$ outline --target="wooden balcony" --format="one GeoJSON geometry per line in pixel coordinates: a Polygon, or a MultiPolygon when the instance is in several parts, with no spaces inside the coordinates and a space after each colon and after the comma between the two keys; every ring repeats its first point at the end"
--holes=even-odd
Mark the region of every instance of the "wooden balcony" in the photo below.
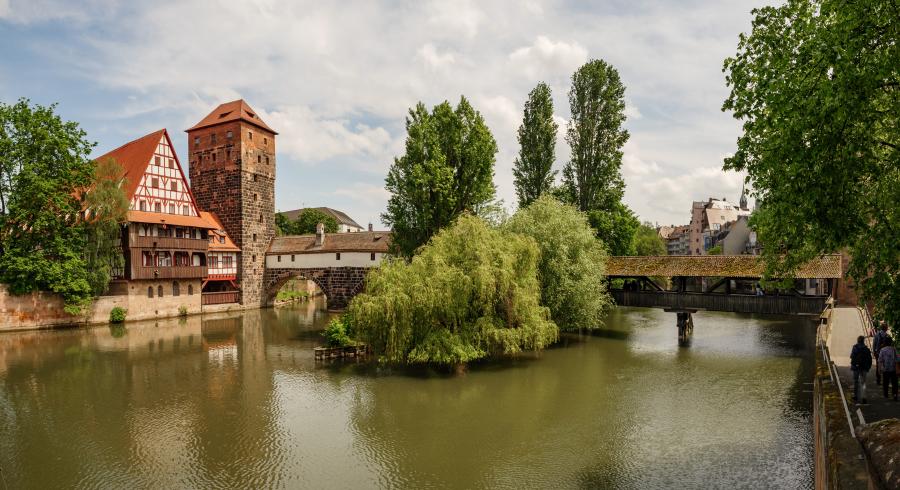
{"type": "Polygon", "coordinates": [[[209,244],[208,240],[204,239],[181,238],[167,237],[139,236],[131,236],[130,248],[150,249],[155,248],[159,250],[207,251],[209,244]]]}
{"type": "Polygon", "coordinates": [[[207,266],[202,265],[200,266],[182,266],[160,267],[154,267],[134,266],[133,269],[132,279],[202,279],[206,277],[207,273],[207,266]]]}
{"type": "Polygon", "coordinates": [[[210,270],[206,278],[207,279],[213,281],[226,280],[230,280],[234,281],[237,280],[237,276],[236,272],[223,273],[213,272],[213,270],[210,270]]]}
{"type": "Polygon", "coordinates": [[[202,305],[212,305],[234,303],[238,303],[240,299],[240,291],[226,291],[224,292],[206,292],[202,293],[202,305]]]}

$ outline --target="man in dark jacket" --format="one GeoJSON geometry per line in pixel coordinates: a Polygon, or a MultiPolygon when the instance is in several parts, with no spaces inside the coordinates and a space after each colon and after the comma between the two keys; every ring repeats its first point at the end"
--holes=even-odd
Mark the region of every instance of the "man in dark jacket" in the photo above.
{"type": "Polygon", "coordinates": [[[870,350],[866,345],[864,336],[859,336],[856,343],[851,350],[850,358],[854,381],[854,390],[853,401],[857,402],[861,399],[863,404],[868,403],[865,397],[866,383],[866,377],[868,372],[871,368],[873,356],[870,350]]]}

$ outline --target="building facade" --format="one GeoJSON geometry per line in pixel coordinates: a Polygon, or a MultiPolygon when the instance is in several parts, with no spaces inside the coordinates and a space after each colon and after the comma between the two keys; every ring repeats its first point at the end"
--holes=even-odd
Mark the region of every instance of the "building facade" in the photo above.
{"type": "Polygon", "coordinates": [[[194,126],[187,130],[190,159],[190,178],[199,207],[215,214],[241,253],[237,257],[237,284],[241,290],[241,304],[248,306],[265,306],[263,283],[266,251],[275,234],[274,217],[274,184],[276,173],[275,133],[244,100],[237,100],[220,105],[194,126]]]}

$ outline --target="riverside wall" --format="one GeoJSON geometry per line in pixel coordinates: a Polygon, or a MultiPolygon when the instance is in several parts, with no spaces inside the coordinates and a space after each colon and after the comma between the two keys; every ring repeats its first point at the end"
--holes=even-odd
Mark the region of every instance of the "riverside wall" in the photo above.
{"type": "Polygon", "coordinates": [[[180,316],[182,307],[190,314],[197,314],[201,312],[201,280],[178,281],[178,296],[174,295],[176,285],[171,281],[134,281],[118,284],[114,295],[98,297],[88,309],[79,315],[70,315],[64,309],[64,302],[58,295],[48,292],[34,292],[21,295],[11,294],[6,285],[0,283],[0,331],[9,331],[109,323],[109,312],[116,306],[127,310],[127,320],[142,320],[180,316]],[[153,288],[153,297],[149,296],[148,289],[153,288]],[[161,287],[163,296],[158,295],[161,287]]]}

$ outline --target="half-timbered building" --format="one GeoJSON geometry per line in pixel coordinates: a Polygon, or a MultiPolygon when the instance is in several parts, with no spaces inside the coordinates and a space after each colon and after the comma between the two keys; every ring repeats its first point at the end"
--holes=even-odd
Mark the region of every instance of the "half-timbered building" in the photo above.
{"type": "Polygon", "coordinates": [[[162,129],[126,144],[100,157],[96,161],[111,159],[123,168],[126,194],[130,203],[127,226],[123,230],[123,247],[126,263],[123,279],[128,281],[130,294],[141,294],[150,299],[171,297],[192,296],[196,298],[179,298],[178,302],[199,307],[202,282],[207,276],[207,252],[209,248],[208,231],[217,227],[201,216],[167,131],[162,129]]]}
{"type": "Polygon", "coordinates": [[[209,230],[209,247],[207,255],[207,276],[203,284],[203,304],[207,305],[239,302],[238,269],[240,249],[228,235],[217,215],[211,212],[201,211],[201,216],[214,227],[209,230]]]}

